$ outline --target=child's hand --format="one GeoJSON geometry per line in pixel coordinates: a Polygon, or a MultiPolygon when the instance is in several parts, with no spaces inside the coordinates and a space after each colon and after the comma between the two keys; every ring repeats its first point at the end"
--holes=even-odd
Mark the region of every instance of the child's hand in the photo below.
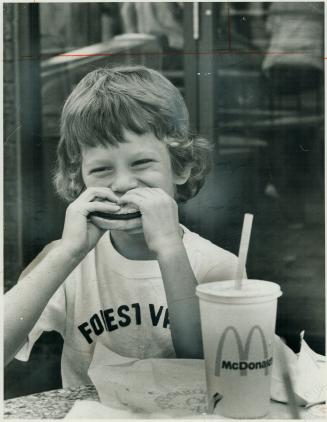
{"type": "Polygon", "coordinates": [[[95,211],[110,212],[115,212],[121,208],[117,205],[118,197],[113,193],[111,189],[102,187],[92,187],[87,189],[73,202],[67,207],[64,226],[61,243],[72,256],[83,258],[96,244],[105,231],[90,221],[88,217],[90,213],[95,211]],[[103,202],[96,201],[97,198],[107,200],[103,202]]]}
{"type": "Polygon", "coordinates": [[[174,199],[160,188],[136,188],[129,191],[119,199],[118,204],[122,205],[126,204],[130,204],[138,208],[142,215],[142,222],[144,235],[148,248],[158,255],[161,253],[176,247],[180,247],[182,240],[178,217],[178,208],[174,199]]]}

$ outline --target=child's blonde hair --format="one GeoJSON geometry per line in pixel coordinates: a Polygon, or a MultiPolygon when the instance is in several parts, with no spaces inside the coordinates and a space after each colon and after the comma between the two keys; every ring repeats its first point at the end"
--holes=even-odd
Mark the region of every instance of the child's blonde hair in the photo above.
{"type": "Polygon", "coordinates": [[[127,67],[100,68],[89,73],[79,82],[66,101],[61,115],[61,136],[57,151],[57,165],[54,177],[54,184],[59,195],[69,202],[74,200],[85,188],[82,177],[81,168],[82,159],[81,148],[86,147],[113,145],[126,141],[123,136],[123,130],[126,129],[139,135],[150,132],[154,133],[158,140],[166,144],[171,158],[172,168],[176,175],[181,175],[186,169],[191,168],[190,176],[185,184],[177,186],[175,199],[180,202],[184,202],[196,195],[203,184],[205,175],[209,172],[210,144],[206,139],[192,135],[189,128],[189,115],[182,96],[176,87],[157,71],[141,66],[125,66],[127,67]]]}

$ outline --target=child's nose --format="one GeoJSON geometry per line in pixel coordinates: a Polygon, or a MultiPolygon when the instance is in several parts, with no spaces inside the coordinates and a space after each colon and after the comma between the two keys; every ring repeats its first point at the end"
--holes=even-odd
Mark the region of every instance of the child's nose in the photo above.
{"type": "Polygon", "coordinates": [[[134,174],[132,174],[128,172],[120,172],[115,175],[113,182],[112,180],[111,188],[114,192],[123,194],[131,189],[136,188],[137,186],[137,181],[133,175],[134,174]]]}

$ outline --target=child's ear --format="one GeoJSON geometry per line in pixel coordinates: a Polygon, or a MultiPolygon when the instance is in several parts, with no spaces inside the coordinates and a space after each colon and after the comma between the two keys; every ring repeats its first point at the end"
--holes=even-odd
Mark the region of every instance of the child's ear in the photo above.
{"type": "Polygon", "coordinates": [[[174,184],[177,185],[181,185],[185,184],[188,180],[190,176],[192,168],[191,166],[187,166],[182,173],[178,175],[174,174],[174,184]]]}

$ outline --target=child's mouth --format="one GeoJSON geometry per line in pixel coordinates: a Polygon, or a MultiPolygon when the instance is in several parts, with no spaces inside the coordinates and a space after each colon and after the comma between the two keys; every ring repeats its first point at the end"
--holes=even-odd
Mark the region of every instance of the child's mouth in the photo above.
{"type": "Polygon", "coordinates": [[[137,218],[141,217],[141,215],[140,211],[133,212],[127,213],[118,214],[112,213],[108,213],[97,211],[90,213],[90,216],[95,216],[110,220],[128,220],[137,218]]]}

